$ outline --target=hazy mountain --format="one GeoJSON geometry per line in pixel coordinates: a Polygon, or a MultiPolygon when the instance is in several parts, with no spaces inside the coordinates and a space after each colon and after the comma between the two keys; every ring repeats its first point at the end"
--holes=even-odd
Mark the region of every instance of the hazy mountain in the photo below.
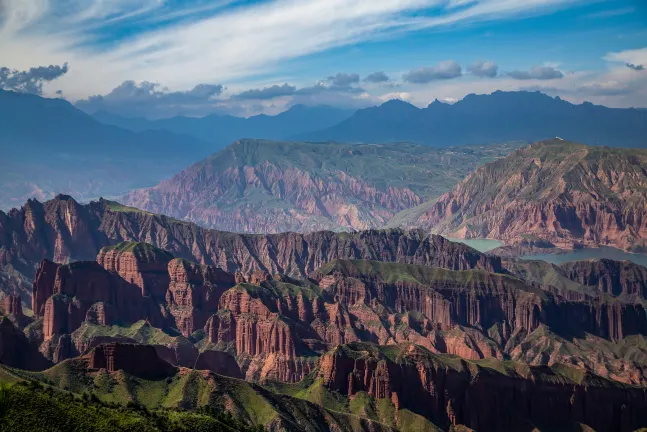
{"type": "Polygon", "coordinates": [[[538,240],[565,248],[572,248],[582,244],[590,246],[607,245],[638,252],[646,250],[647,240],[647,150],[594,147],[553,139],[518,150],[507,157],[481,167],[466,179],[440,198],[399,214],[390,222],[390,226],[418,227],[455,237],[468,238],[496,238],[511,243],[538,240]]]}
{"type": "Polygon", "coordinates": [[[246,138],[283,139],[289,136],[313,131],[333,126],[353,115],[354,110],[339,109],[327,106],[315,106],[295,105],[286,111],[275,116],[259,115],[248,118],[237,117],[225,115],[211,115],[201,118],[184,117],[180,116],[167,119],[155,120],[150,120],[143,118],[128,118],[104,111],[99,111],[93,114],[94,118],[104,123],[117,126],[134,131],[157,130],[163,129],[177,133],[184,134],[221,146],[225,146],[239,139],[246,138]]]}
{"type": "Polygon", "coordinates": [[[188,136],[182,136],[166,131],[148,131],[137,133],[100,123],[62,99],[48,99],[33,95],[0,90],[0,183],[0,208],[8,208],[19,204],[29,197],[50,198],[60,192],[72,193],[82,199],[104,195],[119,194],[133,188],[152,185],[211,153],[212,145],[188,136]]]}
{"type": "Polygon", "coordinates": [[[235,143],[153,188],[135,191],[123,198],[125,204],[195,222],[201,225],[230,231],[268,233],[287,231],[307,232],[324,229],[363,229],[381,227],[395,214],[445,192],[480,164],[499,158],[518,148],[520,144],[510,144],[480,148],[435,149],[431,147],[405,143],[370,145],[352,145],[333,143],[282,142],[245,139],[235,143]]]}
{"type": "Polygon", "coordinates": [[[403,101],[390,101],[380,106],[359,110],[352,116],[339,124],[327,129],[295,136],[299,140],[316,141],[333,140],[347,142],[377,142],[406,141],[438,146],[494,143],[518,140],[532,142],[557,136],[570,140],[592,145],[603,145],[629,147],[647,147],[647,111],[638,109],[614,109],[587,103],[575,105],[558,98],[552,98],[539,92],[509,92],[497,91],[489,95],[469,95],[453,105],[435,101],[422,110],[403,101]]]}

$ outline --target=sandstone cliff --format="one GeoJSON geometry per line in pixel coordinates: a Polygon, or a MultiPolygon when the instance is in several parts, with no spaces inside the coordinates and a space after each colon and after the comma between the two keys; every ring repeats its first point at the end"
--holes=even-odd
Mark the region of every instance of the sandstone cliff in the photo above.
{"type": "Polygon", "coordinates": [[[647,243],[647,153],[642,150],[628,150],[585,146],[555,139],[537,143],[513,153],[505,158],[481,167],[454,188],[436,200],[423,205],[425,211],[417,211],[411,218],[401,217],[399,226],[418,227],[459,238],[497,238],[513,245],[533,238],[566,249],[579,245],[591,246],[607,245],[638,252],[644,251],[647,243]]]}

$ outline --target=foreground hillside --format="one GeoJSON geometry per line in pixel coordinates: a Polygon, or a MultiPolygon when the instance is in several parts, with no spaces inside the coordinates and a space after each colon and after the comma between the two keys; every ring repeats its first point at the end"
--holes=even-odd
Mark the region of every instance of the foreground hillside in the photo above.
{"type": "Polygon", "coordinates": [[[568,249],[582,245],[587,246],[608,245],[635,252],[644,252],[647,240],[647,152],[643,150],[612,149],[605,147],[589,147],[554,138],[517,151],[505,158],[482,167],[441,197],[395,217],[390,224],[394,226],[417,227],[454,237],[469,238],[494,238],[503,240],[510,244],[541,240],[545,243],[568,249]]]}
{"type": "Polygon", "coordinates": [[[153,188],[133,192],[121,199],[124,204],[194,222],[207,227],[236,232],[271,233],[291,231],[306,232],[321,230],[358,230],[382,227],[394,214],[445,193],[478,166],[504,156],[523,144],[516,143],[479,147],[437,149],[404,143],[377,145],[351,145],[332,143],[282,142],[246,139],[238,141],[153,188]]]}

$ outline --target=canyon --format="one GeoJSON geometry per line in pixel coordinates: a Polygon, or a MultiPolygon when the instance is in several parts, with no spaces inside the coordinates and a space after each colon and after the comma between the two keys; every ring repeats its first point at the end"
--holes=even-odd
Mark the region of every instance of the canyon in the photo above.
{"type": "MultiPolygon", "coordinates": [[[[543,262],[505,261],[496,273],[476,260],[454,269],[451,259],[445,268],[394,262],[336,259],[310,273],[307,279],[259,270],[246,274],[193,264],[145,243],[124,243],[103,248],[94,261],[59,264],[43,260],[33,287],[35,320],[23,328],[4,317],[0,345],[0,358],[5,365],[19,364],[29,358],[33,367],[51,376],[73,367],[75,376],[132,375],[141,380],[172,380],[190,373],[194,380],[209,382],[230,377],[258,383],[274,393],[289,395],[325,391],[324,401],[312,399],[325,409],[336,398],[346,398],[352,411],[361,408],[366,421],[385,421],[375,410],[379,403],[394,411],[390,426],[401,431],[410,417],[442,430],[461,425],[476,430],[504,430],[534,426],[547,429],[568,424],[584,424],[599,430],[631,430],[645,421],[647,371],[647,319],[643,305],[647,270],[634,264],[603,261],[554,266],[543,262]],[[62,299],[64,307],[47,307],[62,299]]],[[[20,315],[20,303],[10,299],[12,315],[20,315]]],[[[308,430],[292,424],[288,430],[308,430]]],[[[285,424],[280,414],[275,420],[285,424]]]]}
{"type": "MultiPolygon", "coordinates": [[[[255,235],[221,232],[105,200],[82,205],[65,195],[47,202],[30,201],[21,209],[0,215],[1,267],[14,283],[3,286],[0,361],[8,367],[30,370],[51,377],[73,368],[73,375],[91,381],[106,374],[119,382],[125,374],[145,386],[149,382],[213,382],[236,378],[264,398],[282,398],[281,409],[266,423],[289,430],[309,430],[306,420],[289,417],[306,402],[323,424],[341,422],[340,430],[412,430],[412,421],[424,430],[466,427],[476,430],[503,430],[531,425],[551,430],[554,425],[545,415],[553,409],[564,413],[564,424],[583,424],[600,429],[630,430],[643,420],[647,379],[647,315],[644,307],[647,290],[647,268],[628,262],[597,260],[558,265],[485,254],[425,231],[396,229],[343,232],[290,233],[255,235]],[[334,417],[332,411],[360,416],[364,426],[348,426],[349,419],[334,417]],[[523,404],[510,415],[504,412],[507,405],[523,404]],[[590,410],[596,404],[605,404],[609,412],[590,410]],[[25,280],[34,280],[26,293],[25,280]]],[[[222,408],[253,422],[258,419],[234,402],[222,402],[222,408]]],[[[217,396],[203,396],[183,402],[194,410],[217,396]]]]}

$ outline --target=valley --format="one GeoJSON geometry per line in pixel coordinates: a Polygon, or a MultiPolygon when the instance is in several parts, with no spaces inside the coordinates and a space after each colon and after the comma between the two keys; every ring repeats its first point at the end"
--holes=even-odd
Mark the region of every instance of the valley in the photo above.
{"type": "MultiPolygon", "coordinates": [[[[59,163],[79,163],[53,154],[31,162],[25,153],[5,162],[10,171],[19,167],[32,182],[23,184],[20,176],[5,174],[9,203],[29,195],[24,203],[0,214],[0,415],[37,429],[67,418],[92,430],[378,431],[544,430],[577,429],[634,431],[647,423],[647,262],[643,253],[647,236],[647,160],[644,150],[589,146],[556,138],[528,144],[522,140],[454,147],[437,147],[406,142],[350,144],[241,138],[213,153],[205,140],[185,159],[174,160],[176,174],[166,180],[159,178],[116,198],[91,198],[105,190],[117,191],[134,178],[127,173],[144,160],[157,165],[142,146],[124,161],[111,158],[105,177],[122,185],[106,189],[101,168],[91,164],[58,179],[59,163]],[[49,198],[66,181],[80,197],[59,193],[49,198]],[[97,182],[85,187],[85,175],[97,176],[97,182]],[[37,163],[47,187],[32,172],[37,163]]],[[[206,138],[214,126],[204,120],[177,118],[169,123],[80,114],[90,137],[107,127],[127,146],[130,139],[151,133],[169,140],[201,140],[176,133],[192,130],[206,138]],[[98,123],[97,118],[119,124],[123,129],[98,123]],[[161,124],[182,125],[169,132],[161,124]]],[[[332,121],[343,114],[345,123],[358,114],[297,108],[283,117],[319,112],[332,121]]],[[[282,121],[267,117],[249,120],[250,125],[282,121]]],[[[155,154],[163,161],[173,152],[173,145],[155,154]]],[[[91,158],[106,162],[101,151],[91,158]]]]}

